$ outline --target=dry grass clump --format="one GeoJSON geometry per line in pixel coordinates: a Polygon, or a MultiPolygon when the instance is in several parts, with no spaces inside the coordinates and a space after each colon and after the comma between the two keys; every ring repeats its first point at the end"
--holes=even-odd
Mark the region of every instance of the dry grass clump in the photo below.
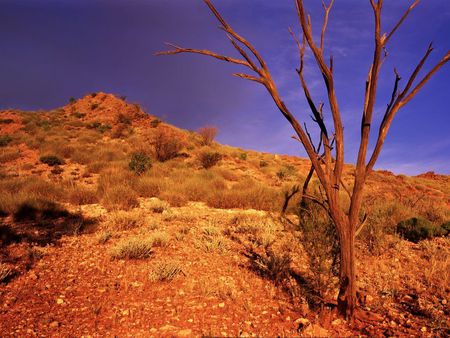
{"type": "Polygon", "coordinates": [[[158,197],[160,194],[163,189],[164,191],[164,183],[161,178],[157,177],[147,176],[142,176],[137,179],[135,186],[135,189],[140,196],[143,197],[158,197]]]}
{"type": "Polygon", "coordinates": [[[149,235],[148,240],[153,242],[153,245],[159,247],[167,247],[169,244],[170,236],[165,232],[161,231],[157,231],[149,235]]]}
{"type": "Polygon", "coordinates": [[[220,229],[213,225],[209,225],[202,228],[200,237],[195,240],[194,245],[196,248],[204,251],[208,253],[213,253],[213,252],[221,254],[225,253],[228,249],[228,244],[227,246],[226,240],[221,234],[220,229]]]}
{"type": "Polygon", "coordinates": [[[135,211],[136,210],[128,211],[119,210],[108,213],[108,218],[106,222],[107,229],[121,230],[125,230],[144,226],[146,223],[146,218],[145,213],[139,210],[135,211]]]}
{"type": "Polygon", "coordinates": [[[118,186],[112,187],[107,190],[103,196],[101,200],[101,204],[108,210],[129,210],[135,208],[139,206],[138,197],[137,193],[133,189],[128,186],[124,185],[125,186],[118,186]]]}
{"type": "Polygon", "coordinates": [[[220,190],[215,193],[208,196],[207,203],[210,207],[229,209],[233,208],[248,209],[255,209],[273,211],[279,210],[283,201],[283,197],[281,191],[267,186],[255,181],[249,179],[234,185],[231,189],[225,190],[220,190]]]}
{"type": "Polygon", "coordinates": [[[181,263],[177,261],[168,260],[161,262],[157,263],[151,270],[149,274],[149,279],[154,282],[157,281],[165,282],[166,281],[171,281],[178,276],[182,274],[185,275],[181,263]]]}
{"type": "Polygon", "coordinates": [[[199,129],[198,132],[201,138],[201,145],[207,146],[211,145],[217,135],[218,131],[218,128],[213,126],[206,126],[199,129]]]}
{"type": "Polygon", "coordinates": [[[154,198],[153,198],[149,201],[147,202],[146,207],[154,213],[162,213],[165,211],[169,210],[170,206],[168,202],[164,201],[154,198]]]}
{"type": "Polygon", "coordinates": [[[105,230],[101,232],[100,232],[97,237],[97,242],[100,244],[105,244],[112,238],[113,234],[110,230],[105,230]]]}
{"type": "Polygon", "coordinates": [[[77,205],[82,205],[93,204],[98,202],[98,197],[96,192],[92,189],[79,185],[80,186],[75,186],[71,189],[69,190],[67,194],[69,203],[77,205]]]}
{"type": "Polygon", "coordinates": [[[153,244],[153,240],[147,238],[139,237],[134,237],[123,240],[110,250],[110,254],[113,259],[141,259],[148,258],[152,254],[153,244]]]}
{"type": "Polygon", "coordinates": [[[423,281],[429,291],[433,293],[442,299],[447,299],[448,295],[448,288],[450,284],[450,260],[449,239],[440,239],[438,240],[420,242],[420,247],[423,252],[424,258],[426,258],[428,262],[423,271],[424,280],[423,281]]]}
{"type": "Polygon", "coordinates": [[[0,163],[6,163],[11,162],[17,159],[21,158],[22,154],[20,150],[16,149],[9,149],[3,150],[2,148],[2,151],[0,153],[0,163]]]}
{"type": "Polygon", "coordinates": [[[0,283],[6,282],[14,273],[14,270],[9,266],[3,263],[0,263],[0,283]]]}

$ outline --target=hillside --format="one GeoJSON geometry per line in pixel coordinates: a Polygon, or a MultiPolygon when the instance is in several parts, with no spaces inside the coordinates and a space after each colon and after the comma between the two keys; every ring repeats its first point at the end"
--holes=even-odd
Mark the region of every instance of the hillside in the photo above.
{"type": "MultiPolygon", "coordinates": [[[[0,311],[0,332],[7,336],[193,336],[293,336],[407,335],[442,336],[450,334],[448,316],[450,256],[449,238],[443,235],[414,243],[399,237],[395,230],[398,223],[413,217],[425,218],[437,230],[450,219],[450,177],[431,173],[410,177],[377,170],[370,175],[364,198],[369,221],[358,238],[358,275],[361,312],[353,326],[337,318],[334,310],[336,277],[330,272],[333,262],[327,223],[318,211],[310,211],[317,228],[300,228],[297,212],[298,194],[291,201],[285,217],[280,215],[285,193],[305,180],[310,164],[306,159],[245,150],[207,141],[199,133],[176,128],[143,111],[140,106],[110,94],[93,93],[52,111],[26,112],[11,109],[0,112],[0,298],[3,305],[0,311]]],[[[349,164],[345,169],[344,183],[349,189],[354,169],[349,164]]],[[[313,179],[311,191],[320,196],[317,180],[313,179]]],[[[343,190],[342,200],[349,200],[343,190]]]]}

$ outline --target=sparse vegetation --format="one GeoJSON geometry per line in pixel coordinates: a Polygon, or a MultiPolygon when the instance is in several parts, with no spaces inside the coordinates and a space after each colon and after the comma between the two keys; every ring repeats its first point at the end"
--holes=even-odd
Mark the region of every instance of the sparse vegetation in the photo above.
{"type": "Polygon", "coordinates": [[[201,164],[203,168],[208,169],[214,166],[222,159],[222,155],[220,153],[216,152],[204,152],[200,154],[199,159],[201,164]]]}
{"type": "Polygon", "coordinates": [[[141,175],[143,174],[151,168],[151,161],[149,156],[144,152],[135,152],[137,153],[133,153],[131,159],[129,163],[129,169],[135,173],[137,175],[141,175]]]}
{"type": "Polygon", "coordinates": [[[141,259],[148,258],[152,254],[153,250],[153,242],[152,240],[140,237],[134,237],[123,240],[114,247],[112,249],[110,252],[111,257],[115,259],[141,259]]]}
{"type": "Polygon", "coordinates": [[[217,127],[210,126],[206,126],[199,129],[198,132],[201,138],[201,145],[206,146],[207,146],[211,145],[217,135],[218,131],[217,127]]]}
{"type": "Polygon", "coordinates": [[[442,234],[442,230],[426,219],[414,217],[403,221],[397,224],[397,232],[403,237],[408,240],[416,243],[422,240],[431,238],[442,234]]]}
{"type": "Polygon", "coordinates": [[[55,155],[46,155],[40,157],[40,162],[52,167],[55,166],[63,165],[64,163],[64,161],[57,156],[55,155]]]}
{"type": "Polygon", "coordinates": [[[9,135],[0,135],[0,147],[4,147],[8,145],[8,144],[12,142],[12,137],[9,135]]]}
{"type": "Polygon", "coordinates": [[[150,271],[149,276],[150,281],[157,281],[166,282],[172,280],[181,274],[185,274],[180,263],[176,261],[164,261],[156,264],[150,271]]]}

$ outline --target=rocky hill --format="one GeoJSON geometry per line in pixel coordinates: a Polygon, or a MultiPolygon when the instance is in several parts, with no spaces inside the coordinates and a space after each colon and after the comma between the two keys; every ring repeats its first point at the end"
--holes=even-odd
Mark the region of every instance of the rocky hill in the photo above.
{"type": "MultiPolygon", "coordinates": [[[[187,131],[168,124],[142,110],[140,106],[110,94],[93,93],[52,111],[26,112],[11,109],[0,112],[0,286],[0,332],[5,336],[146,336],[349,336],[353,335],[374,336],[445,336],[449,334],[448,307],[450,259],[449,238],[444,236],[450,217],[450,177],[431,173],[410,177],[377,170],[370,175],[365,197],[365,209],[369,215],[367,224],[358,238],[358,285],[361,310],[353,326],[338,319],[335,312],[336,277],[333,271],[335,254],[333,250],[334,237],[327,219],[318,210],[309,209],[310,219],[301,225],[297,216],[299,201],[298,193],[290,202],[285,217],[280,214],[286,192],[304,181],[310,165],[307,159],[252,151],[218,144],[202,132],[187,131]],[[420,220],[426,235],[412,242],[399,237],[397,223],[413,218],[420,220]]],[[[345,167],[344,185],[351,189],[353,166],[345,167]]],[[[320,196],[319,184],[313,179],[310,191],[320,196]]],[[[349,198],[342,192],[344,206],[349,198]]]]}

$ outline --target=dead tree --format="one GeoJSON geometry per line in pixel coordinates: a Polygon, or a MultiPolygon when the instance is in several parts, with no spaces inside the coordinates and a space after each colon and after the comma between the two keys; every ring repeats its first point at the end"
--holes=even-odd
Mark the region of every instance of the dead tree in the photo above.
{"type": "Polygon", "coordinates": [[[327,61],[324,55],[324,41],[329,16],[334,0],[327,5],[323,3],[325,13],[319,41],[314,41],[310,17],[307,14],[302,0],[295,0],[296,10],[302,33],[302,39],[295,39],[299,49],[300,65],[298,72],[303,90],[315,121],[320,131],[324,150],[323,157],[314,147],[307,133],[283,101],[266,63],[254,46],[231,27],[209,0],[203,0],[217,19],[229,40],[241,57],[237,58],[226,56],[207,50],[186,48],[171,44],[172,50],[158,53],[158,55],[167,55],[183,53],[192,53],[201,54],[249,68],[249,73],[234,73],[235,76],[262,84],[267,90],[277,107],[293,128],[298,139],[305,149],[324,192],[324,199],[314,196],[304,195],[322,206],[330,216],[336,228],[340,244],[340,280],[339,293],[337,301],[339,313],[347,319],[353,319],[356,303],[355,252],[355,237],[363,222],[360,218],[365,183],[377,160],[389,129],[397,112],[409,102],[428,81],[450,58],[450,50],[423,77],[416,79],[433,49],[431,43],[409,78],[404,88],[400,89],[400,77],[396,70],[392,94],[379,127],[375,146],[368,159],[368,144],[375,104],[380,70],[387,56],[386,49],[389,42],[413,8],[417,6],[420,0],[415,0],[399,19],[393,28],[387,33],[382,33],[381,20],[383,0],[369,0],[372,8],[375,20],[373,58],[365,85],[365,98],[362,112],[360,145],[356,165],[353,188],[349,193],[351,202],[348,210],[344,210],[340,203],[339,193],[341,186],[344,164],[344,133],[341,116],[335,89],[332,56],[327,61]],[[306,46],[311,50],[325,85],[332,123],[333,131],[329,132],[319,108],[315,103],[303,75],[303,60],[306,46]],[[334,148],[330,146],[334,138],[334,148]]]}

